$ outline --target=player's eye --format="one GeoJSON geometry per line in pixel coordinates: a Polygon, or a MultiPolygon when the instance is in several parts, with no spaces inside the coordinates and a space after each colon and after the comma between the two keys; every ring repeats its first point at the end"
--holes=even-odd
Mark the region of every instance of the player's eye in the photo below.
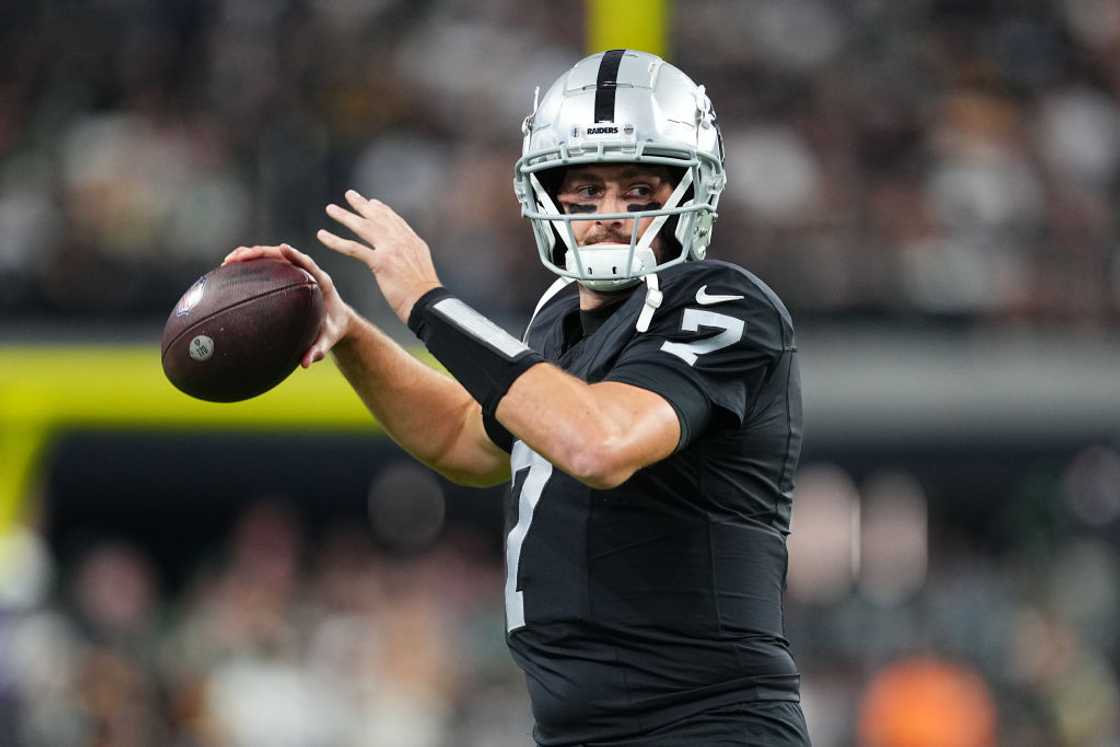
{"type": "Polygon", "coordinates": [[[602,193],[602,186],[595,184],[580,184],[567,189],[561,196],[562,205],[567,213],[592,213],[597,212],[597,207],[592,201],[598,200],[602,193]]]}

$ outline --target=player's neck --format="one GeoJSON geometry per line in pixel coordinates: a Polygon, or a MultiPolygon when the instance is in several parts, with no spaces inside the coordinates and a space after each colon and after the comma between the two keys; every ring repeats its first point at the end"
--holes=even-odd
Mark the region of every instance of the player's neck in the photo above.
{"type": "Polygon", "coordinates": [[[637,286],[614,292],[604,292],[591,290],[579,284],[579,307],[581,311],[590,311],[619,303],[629,297],[637,286]]]}

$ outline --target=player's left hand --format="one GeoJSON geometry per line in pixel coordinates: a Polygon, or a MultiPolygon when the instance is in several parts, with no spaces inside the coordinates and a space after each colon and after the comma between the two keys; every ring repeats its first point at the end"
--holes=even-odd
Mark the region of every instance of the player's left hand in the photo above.
{"type": "Polygon", "coordinates": [[[406,323],[415,302],[427,291],[441,284],[434,268],[429,247],[395,211],[378,200],[368,200],[353,189],[344,194],[351,210],[331,203],[326,209],[327,215],[351,230],[362,242],[343,238],[325,230],[318,231],[317,237],[326,247],[359,260],[372,271],[387,302],[401,320],[406,323]]]}
{"type": "Polygon", "coordinates": [[[286,243],[279,245],[240,246],[225,257],[221,265],[265,257],[287,261],[311,274],[319,286],[323,298],[324,318],[318,335],[301,359],[301,365],[305,368],[322,359],[340,341],[349,336],[354,328],[353,321],[356,315],[352,308],[343,301],[330,276],[318,266],[314,259],[286,243]]]}

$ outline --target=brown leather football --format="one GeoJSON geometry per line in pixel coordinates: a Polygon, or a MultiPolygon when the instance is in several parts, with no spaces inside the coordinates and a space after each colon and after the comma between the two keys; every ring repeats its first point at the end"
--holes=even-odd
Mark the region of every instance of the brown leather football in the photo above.
{"type": "Polygon", "coordinates": [[[323,302],[319,286],[308,272],[282,260],[263,258],[221,266],[196,281],[177,303],[164,326],[161,349],[164,374],[179,390],[199,399],[216,402],[230,402],[252,398],[276,386],[292,372],[317,335],[323,318],[323,302]]]}

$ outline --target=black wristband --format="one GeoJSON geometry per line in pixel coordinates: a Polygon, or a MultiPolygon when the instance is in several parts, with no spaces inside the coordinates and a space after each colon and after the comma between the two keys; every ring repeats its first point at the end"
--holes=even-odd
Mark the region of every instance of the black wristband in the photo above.
{"type": "Polygon", "coordinates": [[[493,413],[484,412],[482,418],[483,427],[487,435],[493,443],[507,453],[512,453],[513,444],[516,439],[508,429],[507,429],[498,421],[493,413]]]}
{"type": "Polygon", "coordinates": [[[424,343],[427,348],[482,406],[484,415],[492,416],[502,398],[516,379],[533,365],[543,362],[544,358],[457,298],[443,287],[437,287],[424,294],[414,305],[408,320],[408,326],[424,343]]]}

